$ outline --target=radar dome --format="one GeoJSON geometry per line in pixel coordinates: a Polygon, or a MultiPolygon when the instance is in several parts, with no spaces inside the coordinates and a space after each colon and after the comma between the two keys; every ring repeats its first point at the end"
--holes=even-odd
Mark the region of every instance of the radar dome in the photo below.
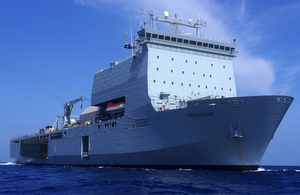
{"type": "Polygon", "coordinates": [[[169,17],[169,14],[166,10],[164,13],[164,17],[167,18],[169,17]]]}

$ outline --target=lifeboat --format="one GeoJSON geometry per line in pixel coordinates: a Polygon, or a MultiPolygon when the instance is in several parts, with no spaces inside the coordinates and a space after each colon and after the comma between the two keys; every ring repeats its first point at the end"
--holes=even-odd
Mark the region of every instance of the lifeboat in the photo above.
{"type": "Polygon", "coordinates": [[[115,112],[120,111],[125,109],[125,102],[123,101],[124,102],[114,103],[110,102],[108,103],[106,111],[113,112],[115,112]]]}

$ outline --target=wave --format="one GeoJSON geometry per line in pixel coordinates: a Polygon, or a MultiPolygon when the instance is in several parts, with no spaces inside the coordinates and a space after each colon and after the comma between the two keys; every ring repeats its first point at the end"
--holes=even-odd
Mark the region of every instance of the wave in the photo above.
{"type": "Polygon", "coordinates": [[[1,162],[0,165],[18,165],[16,163],[12,162],[1,162]]]}

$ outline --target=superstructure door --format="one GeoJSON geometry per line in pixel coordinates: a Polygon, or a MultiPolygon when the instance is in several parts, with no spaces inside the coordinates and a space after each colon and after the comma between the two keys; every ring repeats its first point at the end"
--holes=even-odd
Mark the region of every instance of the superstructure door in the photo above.
{"type": "Polygon", "coordinates": [[[88,153],[89,151],[89,136],[83,136],[82,139],[81,145],[82,155],[81,155],[83,160],[87,160],[89,157],[88,153]]]}

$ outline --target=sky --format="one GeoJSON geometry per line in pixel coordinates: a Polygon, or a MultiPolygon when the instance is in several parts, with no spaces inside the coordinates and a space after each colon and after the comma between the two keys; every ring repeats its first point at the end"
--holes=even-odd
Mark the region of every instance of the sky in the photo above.
{"type": "MultiPolygon", "coordinates": [[[[38,132],[40,128],[53,124],[58,114],[63,114],[63,106],[66,102],[83,96],[83,109],[89,107],[94,71],[108,65],[113,61],[119,60],[131,54],[129,50],[123,49],[126,39],[126,32],[130,33],[130,28],[135,36],[141,22],[146,21],[146,16],[141,14],[140,8],[153,10],[155,15],[162,16],[164,11],[168,11],[171,18],[176,14],[180,19],[196,21],[198,17],[208,24],[202,31],[203,37],[215,40],[230,42],[236,38],[238,57],[233,60],[238,96],[258,95],[277,94],[283,91],[295,97],[294,101],[277,130],[262,160],[261,165],[291,165],[300,166],[300,102],[299,98],[300,90],[296,84],[300,84],[300,35],[300,1],[292,0],[283,1],[279,0],[186,0],[182,1],[162,0],[141,1],[101,0],[0,0],[0,125],[0,162],[9,162],[9,142],[11,138],[31,133],[38,132]]],[[[79,102],[74,107],[72,115],[77,115],[81,113],[79,102]]],[[[169,26],[159,26],[164,29],[169,30],[169,26]]],[[[195,34],[193,30],[189,33],[195,34]]]]}

